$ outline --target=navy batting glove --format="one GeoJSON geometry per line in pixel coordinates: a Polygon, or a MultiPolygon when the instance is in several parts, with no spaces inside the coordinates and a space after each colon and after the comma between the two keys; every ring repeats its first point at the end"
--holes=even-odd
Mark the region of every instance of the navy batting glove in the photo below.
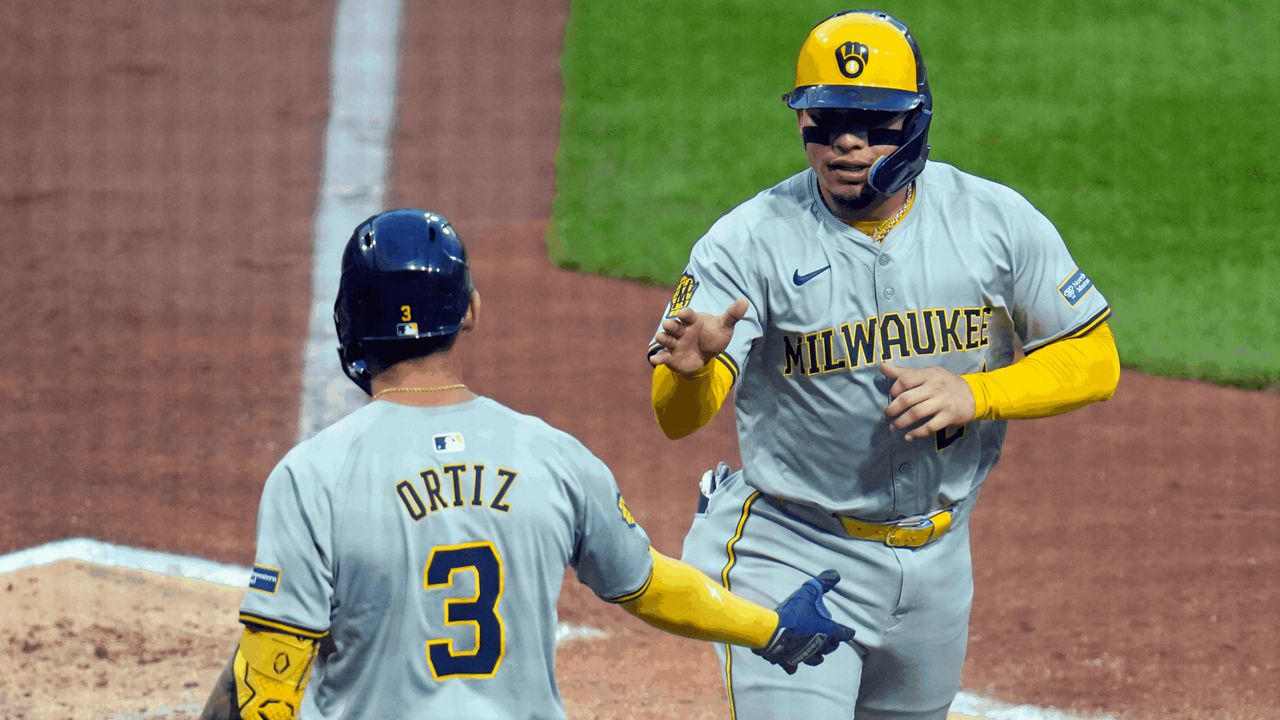
{"type": "Polygon", "coordinates": [[[789,674],[794,674],[801,663],[817,666],[843,642],[851,641],[855,630],[835,622],[823,601],[823,595],[834,587],[841,579],[835,570],[825,570],[817,577],[807,581],[776,608],[779,618],[778,628],[766,647],[752,651],[770,662],[779,665],[789,674]]]}

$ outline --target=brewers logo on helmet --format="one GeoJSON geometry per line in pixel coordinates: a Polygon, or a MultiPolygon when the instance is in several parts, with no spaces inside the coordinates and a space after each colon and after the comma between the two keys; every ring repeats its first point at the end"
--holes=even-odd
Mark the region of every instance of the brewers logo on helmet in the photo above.
{"type": "Polygon", "coordinates": [[[839,46],[836,51],[836,59],[838,68],[842,74],[851,79],[856,78],[861,75],[866,66],[870,49],[862,43],[849,41],[839,46]]]}
{"type": "Polygon", "coordinates": [[[867,182],[880,193],[891,194],[903,188],[923,170],[929,150],[927,135],[932,113],[932,98],[923,61],[918,46],[905,24],[884,12],[869,10],[852,10],[833,15],[814,27],[802,45],[797,63],[794,89],[782,97],[792,109],[852,109],[907,114],[897,151],[878,161],[867,182]]]}

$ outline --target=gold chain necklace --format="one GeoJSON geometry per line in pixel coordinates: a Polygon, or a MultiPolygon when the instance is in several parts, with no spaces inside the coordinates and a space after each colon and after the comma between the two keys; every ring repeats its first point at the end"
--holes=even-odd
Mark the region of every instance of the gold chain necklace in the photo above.
{"type": "Polygon", "coordinates": [[[901,220],[905,215],[908,208],[911,204],[914,196],[914,181],[908,187],[906,196],[902,204],[894,214],[874,230],[871,236],[876,242],[882,242],[887,235],[901,220]]]}
{"type": "Polygon", "coordinates": [[[427,387],[396,387],[384,388],[373,395],[372,399],[375,400],[386,394],[397,393],[429,393],[440,392],[457,389],[466,389],[466,384],[451,384],[451,385],[427,387]]]}

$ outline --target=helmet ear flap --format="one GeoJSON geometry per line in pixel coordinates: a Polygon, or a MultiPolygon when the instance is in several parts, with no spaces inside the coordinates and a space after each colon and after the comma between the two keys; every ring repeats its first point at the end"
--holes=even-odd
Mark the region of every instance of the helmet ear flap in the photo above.
{"type": "Polygon", "coordinates": [[[355,348],[340,346],[337,350],[344,373],[368,395],[372,394],[371,386],[372,374],[369,369],[368,364],[362,353],[355,348]]]}
{"type": "Polygon", "coordinates": [[[930,149],[927,141],[931,115],[930,108],[921,108],[910,113],[902,132],[904,140],[901,146],[891,154],[876,161],[868,175],[868,184],[879,193],[889,195],[896,193],[918,176],[925,166],[930,149]]]}

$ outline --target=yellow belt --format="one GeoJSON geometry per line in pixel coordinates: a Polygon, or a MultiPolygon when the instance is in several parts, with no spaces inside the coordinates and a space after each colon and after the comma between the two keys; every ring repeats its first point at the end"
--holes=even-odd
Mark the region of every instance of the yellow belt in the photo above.
{"type": "Polygon", "coordinates": [[[851,537],[864,540],[879,542],[891,547],[917,548],[939,539],[950,529],[954,514],[954,507],[936,511],[922,519],[918,520],[889,522],[885,523],[870,522],[847,516],[836,516],[846,533],[851,537]]]}
{"type": "Polygon", "coordinates": [[[883,543],[888,547],[918,548],[940,539],[952,526],[956,510],[960,503],[956,503],[947,508],[935,511],[923,518],[883,522],[869,521],[850,516],[833,514],[771,496],[765,495],[767,499],[785,512],[805,521],[834,530],[830,523],[834,519],[847,536],[852,538],[883,543]]]}

